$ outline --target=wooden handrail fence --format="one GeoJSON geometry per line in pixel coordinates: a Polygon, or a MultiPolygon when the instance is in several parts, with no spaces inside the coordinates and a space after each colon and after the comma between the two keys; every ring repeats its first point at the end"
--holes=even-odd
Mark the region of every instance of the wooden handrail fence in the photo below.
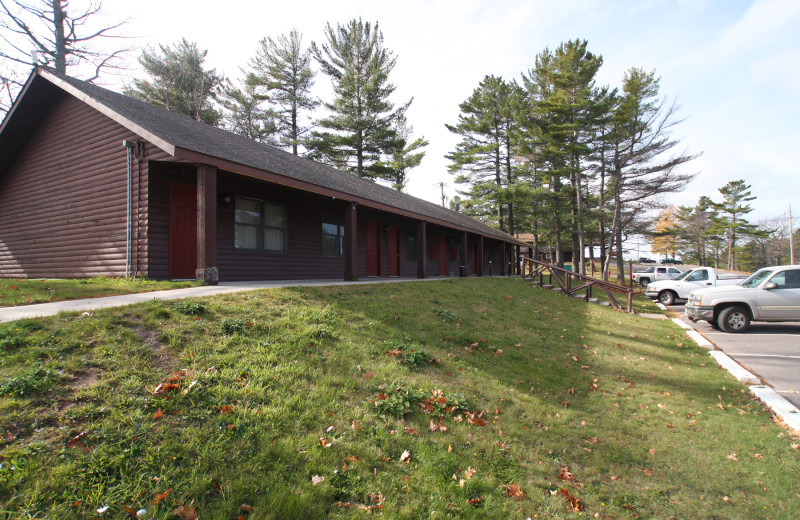
{"type": "Polygon", "coordinates": [[[604,292],[612,306],[618,309],[633,313],[633,289],[601,280],[577,273],[528,257],[522,257],[522,280],[534,281],[538,276],[540,285],[544,285],[544,275],[549,276],[549,283],[554,286],[558,286],[565,295],[570,296],[581,290],[586,289],[586,301],[591,297],[592,288],[596,287],[604,292]],[[625,294],[627,298],[627,307],[623,307],[611,291],[625,294]]]}

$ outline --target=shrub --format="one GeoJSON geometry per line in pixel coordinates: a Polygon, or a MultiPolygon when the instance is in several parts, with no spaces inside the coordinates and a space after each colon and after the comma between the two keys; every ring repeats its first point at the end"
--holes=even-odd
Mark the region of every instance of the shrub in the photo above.
{"type": "Polygon", "coordinates": [[[446,321],[458,321],[458,316],[454,313],[448,310],[440,308],[438,308],[433,311],[437,316],[446,321]]]}
{"type": "Polygon", "coordinates": [[[39,365],[32,369],[21,373],[17,376],[0,381],[0,396],[5,395],[30,395],[47,389],[58,382],[58,376],[54,374],[50,367],[46,365],[39,365]]]}
{"type": "Polygon", "coordinates": [[[193,301],[182,301],[174,305],[174,309],[178,312],[185,315],[189,315],[196,316],[205,314],[209,311],[207,307],[204,303],[193,301]]]}

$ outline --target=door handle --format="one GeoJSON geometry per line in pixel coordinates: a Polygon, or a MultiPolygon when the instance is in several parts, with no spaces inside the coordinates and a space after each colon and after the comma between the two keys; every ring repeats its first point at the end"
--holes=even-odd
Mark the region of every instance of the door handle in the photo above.
{"type": "Polygon", "coordinates": [[[707,282],[706,285],[710,285],[709,286],[713,284],[711,282],[707,282]]]}

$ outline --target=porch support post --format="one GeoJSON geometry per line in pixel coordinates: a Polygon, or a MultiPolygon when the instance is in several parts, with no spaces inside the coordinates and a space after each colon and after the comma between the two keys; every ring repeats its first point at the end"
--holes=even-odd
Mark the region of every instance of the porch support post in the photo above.
{"type": "Polygon", "coordinates": [[[500,261],[501,259],[500,270],[500,276],[506,276],[508,267],[508,263],[509,249],[507,243],[501,241],[500,245],[501,255],[500,261]]]}
{"type": "Polygon", "coordinates": [[[514,264],[516,268],[515,272],[511,274],[521,275],[521,246],[519,245],[515,245],[514,248],[515,256],[514,260],[514,264]]]}
{"type": "Polygon", "coordinates": [[[463,231],[461,235],[461,250],[462,254],[461,261],[461,266],[465,266],[466,274],[468,277],[470,270],[469,272],[468,262],[469,256],[467,248],[468,246],[468,235],[466,231],[463,231]]]}
{"type": "Polygon", "coordinates": [[[477,276],[484,276],[484,266],[485,262],[484,257],[484,237],[480,234],[478,242],[478,248],[477,263],[478,261],[477,270],[477,276]]]}
{"type": "Polygon", "coordinates": [[[344,257],[345,261],[344,276],[344,281],[353,281],[357,280],[357,272],[356,265],[358,236],[357,215],[357,208],[358,204],[355,202],[350,202],[345,209],[345,224],[344,247],[344,257]]]}
{"type": "Polygon", "coordinates": [[[217,239],[217,167],[200,164],[197,168],[197,246],[196,279],[201,280],[207,285],[217,285],[219,278],[216,253],[217,239]]]}
{"type": "Polygon", "coordinates": [[[427,226],[425,221],[419,221],[417,228],[417,255],[418,267],[417,278],[422,279],[427,278],[427,226]]]}

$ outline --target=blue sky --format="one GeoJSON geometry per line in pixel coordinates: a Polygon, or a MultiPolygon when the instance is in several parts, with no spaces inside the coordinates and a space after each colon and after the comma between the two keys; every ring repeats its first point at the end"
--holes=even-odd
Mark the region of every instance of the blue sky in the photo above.
{"type": "MultiPolygon", "coordinates": [[[[387,2],[383,1],[337,0],[279,2],[140,0],[132,4],[106,0],[103,13],[110,19],[131,18],[124,29],[134,46],[173,44],[183,36],[208,50],[208,63],[232,78],[238,78],[261,37],[287,33],[294,27],[303,33],[306,42],[322,39],[325,22],[343,23],[355,17],[379,22],[387,47],[395,52],[398,63],[390,79],[397,85],[396,103],[415,98],[408,115],[417,135],[424,135],[430,142],[423,164],[412,172],[407,192],[433,202],[439,202],[438,182],[447,182],[450,197],[456,193],[443,156],[453,149],[459,138],[447,132],[443,124],[457,121],[459,103],[465,100],[486,74],[498,75],[510,80],[532,67],[536,54],[570,39],[587,39],[591,51],[605,58],[597,83],[618,86],[625,71],[634,66],[656,71],[661,78],[662,95],[677,101],[683,121],[673,132],[687,152],[704,154],[686,168],[699,174],[684,192],[666,196],[664,202],[692,206],[702,194],[718,199],[717,189],[732,179],[746,179],[757,198],[750,221],[780,216],[792,205],[796,223],[800,221],[800,3],[796,0],[576,0],[566,1],[455,0],[387,2]]],[[[321,74],[316,80],[321,93],[329,90],[329,80],[321,74]]],[[[104,80],[118,89],[119,79],[108,77],[104,80]]]]}

